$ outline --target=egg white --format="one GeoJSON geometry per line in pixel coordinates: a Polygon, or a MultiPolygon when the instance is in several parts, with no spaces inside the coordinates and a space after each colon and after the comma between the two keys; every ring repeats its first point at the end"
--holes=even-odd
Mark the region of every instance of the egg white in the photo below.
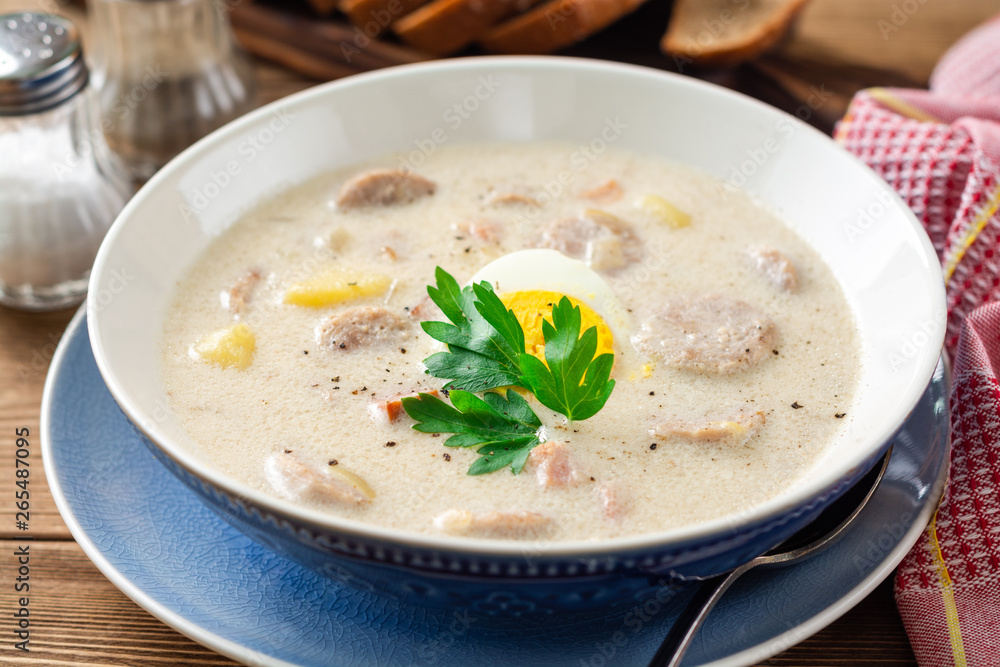
{"type": "Polygon", "coordinates": [[[630,319],[626,310],[603,278],[581,261],[570,258],[557,251],[549,249],[527,249],[507,254],[482,267],[471,279],[470,283],[488,282],[501,297],[506,293],[535,290],[544,290],[566,295],[586,304],[604,320],[613,335],[616,347],[628,345],[632,329],[630,319]]]}

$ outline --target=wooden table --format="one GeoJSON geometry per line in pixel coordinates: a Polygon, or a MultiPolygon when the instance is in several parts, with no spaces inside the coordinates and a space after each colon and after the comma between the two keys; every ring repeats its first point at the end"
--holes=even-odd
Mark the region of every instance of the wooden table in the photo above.
{"type": "MultiPolygon", "coordinates": [[[[8,472],[0,477],[0,665],[232,665],[231,661],[183,637],[142,610],[104,578],[73,541],[54,504],[43,477],[38,438],[40,402],[45,375],[56,344],[73,313],[28,314],[0,308],[0,466],[8,472]],[[13,614],[19,595],[12,589],[18,566],[14,552],[27,535],[15,529],[15,429],[30,430],[31,497],[30,652],[16,651],[13,614]]],[[[995,0],[944,0],[909,3],[918,7],[897,29],[884,36],[881,21],[892,22],[894,0],[814,0],[800,19],[793,37],[780,50],[781,58],[836,62],[847,61],[896,72],[918,81],[925,81],[936,59],[954,40],[997,10],[995,0]]],[[[890,582],[885,583],[833,625],[762,664],[824,666],[916,664],[893,602],[890,582]]],[[[266,102],[316,83],[265,63],[257,63],[266,102]]],[[[61,7],[65,2],[0,0],[0,11],[61,7]]],[[[789,88],[825,85],[821,76],[783,79],[789,88]]],[[[835,118],[847,103],[846,93],[832,99],[826,113],[835,118]]],[[[627,59],[658,65],[654,47],[627,59]]],[[[609,57],[598,45],[576,47],[572,52],[609,57]]],[[[79,10],[63,7],[73,18],[81,19],[79,10]]]]}

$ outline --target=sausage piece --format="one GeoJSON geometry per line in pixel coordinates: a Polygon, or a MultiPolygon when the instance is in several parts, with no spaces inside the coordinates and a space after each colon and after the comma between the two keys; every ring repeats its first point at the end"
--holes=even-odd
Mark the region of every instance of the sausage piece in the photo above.
{"type": "Polygon", "coordinates": [[[410,331],[411,325],[407,319],[383,307],[373,306],[358,306],[339,311],[322,320],[316,329],[316,337],[320,346],[331,349],[338,349],[348,351],[360,348],[369,348],[375,345],[395,344],[404,340],[410,331]]]}
{"type": "Polygon", "coordinates": [[[596,270],[614,271],[639,260],[642,254],[640,241],[629,224],[611,214],[594,209],[589,209],[579,216],[554,220],[543,227],[536,247],[554,249],[570,257],[582,260],[596,270]]]}
{"type": "Polygon", "coordinates": [[[296,453],[287,450],[283,452],[276,452],[267,458],[264,465],[266,479],[281,496],[293,500],[310,500],[324,502],[336,502],[356,505],[370,502],[374,497],[374,492],[361,478],[337,466],[330,466],[330,475],[325,475],[302,461],[296,453]]]}
{"type": "Polygon", "coordinates": [[[614,179],[610,179],[602,183],[593,187],[584,190],[579,193],[581,197],[594,201],[600,204],[608,204],[619,200],[623,195],[623,191],[620,185],[614,179]]]}
{"type": "Polygon", "coordinates": [[[451,535],[496,538],[521,538],[540,537],[550,532],[554,526],[554,522],[548,517],[538,512],[523,510],[477,512],[453,509],[445,512],[434,519],[434,525],[440,530],[451,535]]]}
{"type": "Polygon", "coordinates": [[[409,311],[410,316],[420,322],[427,321],[447,321],[447,318],[437,305],[427,296],[422,299],[416,306],[412,307],[409,311]]]}
{"type": "Polygon", "coordinates": [[[698,421],[679,419],[669,419],[650,429],[650,434],[654,436],[684,440],[690,442],[718,442],[727,440],[744,442],[754,435],[765,422],[764,412],[749,413],[740,411],[736,416],[720,419],[709,419],[698,421]]]}
{"type": "Polygon", "coordinates": [[[612,484],[604,484],[596,489],[597,500],[602,514],[606,519],[613,520],[617,520],[621,519],[625,512],[626,508],[622,493],[616,485],[612,484]]]}
{"type": "Polygon", "coordinates": [[[378,206],[388,206],[410,202],[422,197],[432,195],[436,188],[434,183],[420,176],[401,170],[378,169],[359,174],[345,183],[340,190],[336,202],[339,208],[344,209],[378,206]]]}
{"type": "Polygon", "coordinates": [[[792,293],[797,291],[799,282],[797,272],[794,265],[788,257],[778,250],[770,246],[764,245],[754,245],[747,249],[747,253],[756,269],[776,287],[781,290],[792,293]]]}
{"type": "Polygon", "coordinates": [[[548,441],[538,445],[532,449],[527,460],[527,464],[534,472],[536,480],[541,487],[546,488],[570,486],[580,480],[576,469],[571,460],[569,447],[565,441],[548,441]]]}
{"type": "Polygon", "coordinates": [[[501,189],[494,189],[485,197],[484,204],[495,208],[516,205],[522,205],[541,206],[541,204],[534,194],[534,191],[524,186],[513,186],[501,189]]]}
{"type": "Polygon", "coordinates": [[[452,229],[464,238],[471,238],[486,243],[498,243],[500,236],[500,229],[496,223],[487,220],[475,219],[452,225],[452,229]]]}
{"type": "Polygon", "coordinates": [[[262,278],[261,270],[255,269],[251,269],[242,275],[229,291],[223,293],[224,306],[234,314],[239,314],[243,313],[252,296],[253,291],[262,278]]]}
{"type": "Polygon", "coordinates": [[[747,369],[761,361],[775,345],[777,334],[775,325],[766,315],[743,301],[717,295],[695,297],[687,296],[671,298],[641,325],[640,333],[633,338],[633,343],[640,349],[672,366],[701,373],[727,374],[747,369]]]}

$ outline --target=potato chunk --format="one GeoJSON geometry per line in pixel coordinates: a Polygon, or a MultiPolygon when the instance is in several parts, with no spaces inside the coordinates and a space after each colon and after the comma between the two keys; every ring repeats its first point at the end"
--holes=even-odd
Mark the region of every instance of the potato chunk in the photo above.
{"type": "Polygon", "coordinates": [[[682,211],[662,197],[655,195],[644,195],[634,202],[636,207],[653,215],[672,228],[677,229],[690,226],[691,222],[691,216],[683,211],[682,211]]]}
{"type": "Polygon", "coordinates": [[[336,268],[294,284],[285,292],[284,303],[313,308],[320,308],[363,297],[377,295],[386,291],[392,281],[389,276],[382,274],[367,274],[336,268]]]}
{"type": "Polygon", "coordinates": [[[245,323],[238,323],[229,327],[209,334],[196,343],[191,350],[193,356],[219,365],[225,368],[245,369],[251,364],[256,347],[256,339],[252,330],[245,323]]]}
{"type": "Polygon", "coordinates": [[[628,264],[623,243],[621,238],[616,236],[610,236],[591,240],[586,244],[585,263],[596,271],[612,271],[620,269],[628,264]]]}

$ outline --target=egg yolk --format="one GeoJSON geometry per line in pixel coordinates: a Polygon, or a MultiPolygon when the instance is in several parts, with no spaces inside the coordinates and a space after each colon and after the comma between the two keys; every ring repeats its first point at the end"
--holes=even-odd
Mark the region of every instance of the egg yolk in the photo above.
{"type": "MultiPolygon", "coordinates": [[[[524,331],[526,352],[545,362],[544,347],[545,343],[542,331],[542,323],[545,318],[551,322],[552,307],[565,295],[550,291],[531,290],[499,294],[500,298],[506,307],[514,313],[524,331]]],[[[613,353],[613,337],[609,328],[602,318],[587,305],[566,294],[572,304],[580,308],[581,314],[581,333],[592,327],[596,327],[598,344],[595,356],[606,353],[613,353]]]]}

